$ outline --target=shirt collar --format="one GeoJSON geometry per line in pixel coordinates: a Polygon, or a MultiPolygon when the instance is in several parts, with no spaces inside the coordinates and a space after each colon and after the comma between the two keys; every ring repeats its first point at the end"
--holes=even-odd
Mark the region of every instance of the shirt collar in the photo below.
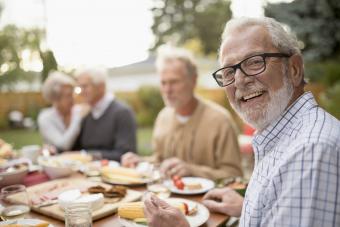
{"type": "Polygon", "coordinates": [[[91,113],[94,119],[98,119],[99,118],[103,115],[105,111],[113,100],[114,100],[114,98],[113,94],[109,93],[106,93],[103,98],[98,101],[93,108],[92,107],[91,113]]]}
{"type": "Polygon", "coordinates": [[[255,157],[258,159],[264,156],[267,151],[271,150],[272,147],[276,145],[280,138],[284,133],[295,121],[299,116],[303,114],[307,111],[316,106],[318,106],[311,92],[307,92],[302,95],[292,104],[274,121],[261,132],[255,135],[253,141],[254,152],[257,153],[255,157]]]}

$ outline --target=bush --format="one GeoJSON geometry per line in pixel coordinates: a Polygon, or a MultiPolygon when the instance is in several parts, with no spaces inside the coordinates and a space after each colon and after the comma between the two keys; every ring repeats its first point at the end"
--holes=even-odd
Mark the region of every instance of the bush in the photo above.
{"type": "Polygon", "coordinates": [[[137,117],[137,121],[139,126],[152,126],[159,112],[164,106],[162,98],[158,87],[150,86],[142,86],[137,92],[137,97],[139,101],[139,105],[136,108],[137,117]]]}
{"type": "Polygon", "coordinates": [[[340,119],[340,110],[339,106],[340,102],[340,81],[333,86],[328,89],[320,95],[320,105],[323,107],[330,113],[338,119],[340,119]]]}
{"type": "Polygon", "coordinates": [[[336,60],[330,60],[322,62],[311,62],[306,64],[306,75],[310,80],[312,82],[319,82],[325,85],[326,87],[333,86],[335,83],[340,82],[340,70],[339,59],[334,59],[336,60]]]}

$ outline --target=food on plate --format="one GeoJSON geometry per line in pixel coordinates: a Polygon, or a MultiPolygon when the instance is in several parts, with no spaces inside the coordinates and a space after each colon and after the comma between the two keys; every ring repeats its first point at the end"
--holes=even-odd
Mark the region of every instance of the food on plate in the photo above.
{"type": "Polygon", "coordinates": [[[116,185],[118,186],[113,186],[108,190],[104,192],[104,196],[110,198],[119,197],[123,197],[125,196],[127,192],[127,188],[123,186],[120,186],[116,185]]]}
{"type": "Polygon", "coordinates": [[[101,208],[104,204],[104,197],[102,193],[101,193],[82,195],[79,189],[74,189],[72,190],[66,191],[62,193],[58,196],[58,202],[61,207],[65,209],[69,204],[76,203],[89,203],[93,211],[101,208]]]}
{"type": "Polygon", "coordinates": [[[199,190],[203,188],[200,182],[184,182],[181,177],[175,175],[175,176],[172,177],[172,180],[173,184],[177,189],[182,190],[186,189],[187,190],[199,190]]]}
{"type": "Polygon", "coordinates": [[[74,152],[72,153],[65,153],[59,156],[60,159],[69,160],[75,161],[83,163],[83,164],[88,163],[92,161],[92,156],[86,153],[78,152],[74,152]]]}
{"type": "MultiPolygon", "coordinates": [[[[145,219],[144,210],[143,212],[144,203],[142,202],[131,202],[129,203],[125,203],[121,204],[118,208],[118,215],[122,218],[128,219],[137,222],[143,222],[143,219],[145,219]]],[[[197,211],[197,206],[189,207],[187,203],[180,201],[174,201],[168,200],[170,201],[166,201],[172,206],[175,207],[181,211],[184,215],[194,215],[197,211]]]]}
{"type": "Polygon", "coordinates": [[[143,177],[143,175],[135,170],[135,169],[128,168],[122,167],[106,167],[102,168],[102,173],[106,174],[106,173],[114,175],[128,176],[129,177],[135,178],[139,178],[143,177]]]}
{"type": "Polygon", "coordinates": [[[7,186],[7,185],[20,184],[24,179],[28,172],[28,168],[27,164],[21,163],[23,164],[8,165],[7,163],[7,166],[0,167],[0,187],[7,186]]]}
{"type": "Polygon", "coordinates": [[[184,190],[185,185],[184,184],[184,183],[181,178],[181,177],[175,175],[175,176],[172,177],[172,181],[175,187],[180,190],[184,190]]]}
{"type": "Polygon", "coordinates": [[[247,180],[244,179],[239,177],[235,177],[237,178],[229,178],[220,180],[219,184],[218,182],[218,187],[224,187],[226,186],[231,188],[238,192],[240,195],[244,196],[247,188],[247,180]]]}
{"type": "Polygon", "coordinates": [[[103,177],[109,179],[109,180],[117,183],[134,184],[138,184],[145,183],[145,176],[134,169],[121,167],[113,167],[105,166],[104,168],[103,166],[101,173],[103,177]]]}
{"type": "Polygon", "coordinates": [[[201,184],[202,183],[197,182],[193,182],[191,183],[185,183],[185,188],[189,190],[199,190],[203,188],[201,184]]]}
{"type": "Polygon", "coordinates": [[[0,139],[0,158],[3,159],[9,159],[14,157],[15,155],[15,153],[11,144],[5,142],[4,140],[0,139]]]}
{"type": "Polygon", "coordinates": [[[38,224],[6,224],[2,225],[0,222],[0,225],[2,227],[48,227],[49,225],[50,224],[46,222],[42,222],[38,224]]]}
{"type": "Polygon", "coordinates": [[[246,188],[247,188],[247,184],[240,182],[234,182],[227,185],[227,186],[233,189],[240,194],[240,195],[245,196],[246,188]]]}
{"type": "Polygon", "coordinates": [[[95,186],[93,186],[88,188],[88,192],[92,194],[97,193],[103,193],[107,190],[105,188],[99,185],[95,186]]]}
{"type": "Polygon", "coordinates": [[[117,198],[123,197],[125,196],[127,192],[127,188],[123,186],[112,186],[111,188],[107,189],[99,185],[91,187],[88,190],[88,192],[92,194],[95,193],[103,193],[104,197],[109,198],[117,198]]]}

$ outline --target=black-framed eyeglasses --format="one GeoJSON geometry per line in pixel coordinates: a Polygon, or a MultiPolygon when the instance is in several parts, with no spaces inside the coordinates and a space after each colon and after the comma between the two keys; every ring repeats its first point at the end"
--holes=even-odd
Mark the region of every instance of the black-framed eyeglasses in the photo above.
{"type": "Polygon", "coordinates": [[[266,69],[266,58],[269,57],[288,58],[292,55],[290,55],[283,53],[264,53],[248,57],[237,64],[220,68],[212,74],[218,85],[222,87],[228,86],[234,82],[237,69],[239,69],[247,76],[254,76],[259,74],[265,71],[266,69]]]}

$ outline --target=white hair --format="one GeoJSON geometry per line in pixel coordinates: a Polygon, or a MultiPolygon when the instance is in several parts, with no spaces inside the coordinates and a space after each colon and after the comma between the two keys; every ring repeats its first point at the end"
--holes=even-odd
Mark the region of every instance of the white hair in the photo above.
{"type": "Polygon", "coordinates": [[[52,102],[58,99],[60,95],[61,87],[64,86],[68,86],[66,85],[73,87],[75,86],[75,83],[73,79],[69,76],[63,73],[58,71],[53,71],[55,72],[50,72],[42,87],[42,94],[45,100],[49,102],[52,102]]]}
{"type": "MultiPolygon", "coordinates": [[[[261,26],[267,29],[268,33],[271,38],[272,43],[275,48],[277,48],[280,53],[284,53],[290,55],[298,54],[301,55],[301,51],[299,47],[299,43],[296,36],[289,30],[282,26],[282,24],[272,18],[268,17],[253,18],[249,17],[241,17],[239,18],[235,18],[228,21],[225,26],[224,30],[222,34],[222,39],[221,46],[225,39],[232,31],[237,30],[242,31],[242,29],[253,26],[261,26]]],[[[304,84],[307,82],[303,79],[300,84],[304,84]]],[[[285,62],[288,63],[288,59],[285,59],[285,62]]],[[[219,57],[221,62],[221,53],[219,57]]]]}
{"type": "Polygon", "coordinates": [[[253,18],[243,17],[235,18],[228,21],[225,26],[222,36],[222,43],[231,31],[236,30],[241,30],[244,28],[258,25],[266,28],[271,38],[273,44],[281,53],[285,53],[290,55],[297,54],[301,54],[298,41],[295,35],[289,31],[285,30],[283,26],[279,22],[272,18],[267,17],[253,18]]]}
{"type": "Polygon", "coordinates": [[[102,68],[81,68],[83,69],[78,69],[74,74],[76,78],[78,78],[85,75],[88,76],[91,80],[93,84],[97,85],[102,83],[106,84],[107,79],[108,77],[108,73],[106,69],[102,68]]]}
{"type": "Polygon", "coordinates": [[[183,62],[186,68],[187,74],[189,76],[194,77],[192,76],[197,76],[197,66],[193,56],[192,53],[185,49],[181,48],[177,48],[169,46],[162,46],[158,48],[157,52],[156,67],[158,71],[159,71],[164,68],[166,63],[172,61],[177,60],[183,62]]]}

